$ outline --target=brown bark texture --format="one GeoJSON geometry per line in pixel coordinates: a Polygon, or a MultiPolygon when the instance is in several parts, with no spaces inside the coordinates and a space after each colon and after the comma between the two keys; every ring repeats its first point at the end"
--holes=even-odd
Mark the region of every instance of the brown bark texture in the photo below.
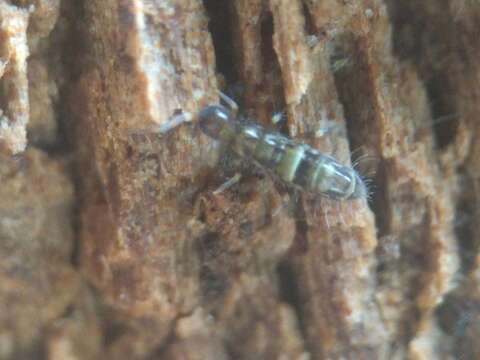
{"type": "Polygon", "coordinates": [[[480,359],[480,233],[476,226],[480,196],[480,75],[480,2],[472,0],[223,0],[0,0],[0,359],[443,359],[480,359]],[[247,160],[234,156],[200,131],[195,114],[206,105],[218,103],[218,89],[230,93],[243,112],[265,127],[274,128],[349,165],[353,163],[371,182],[369,199],[338,201],[292,190],[247,160]],[[193,114],[193,119],[159,135],[158,128],[183,112],[193,114]],[[221,187],[238,172],[243,176],[233,186],[221,187]],[[284,115],[279,124],[272,124],[271,115],[280,110],[284,115]]]}

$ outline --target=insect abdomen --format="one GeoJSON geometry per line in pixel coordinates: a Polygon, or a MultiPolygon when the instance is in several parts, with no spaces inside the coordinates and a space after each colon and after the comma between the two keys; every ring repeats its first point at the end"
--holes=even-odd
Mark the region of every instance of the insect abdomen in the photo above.
{"type": "Polygon", "coordinates": [[[253,160],[257,163],[271,171],[283,181],[294,186],[299,189],[304,191],[326,195],[333,198],[340,199],[356,198],[366,196],[366,189],[361,179],[354,169],[340,164],[332,157],[325,155],[305,144],[295,142],[281,134],[272,132],[255,125],[238,122],[236,126],[236,135],[232,141],[233,150],[240,155],[253,160]]]}

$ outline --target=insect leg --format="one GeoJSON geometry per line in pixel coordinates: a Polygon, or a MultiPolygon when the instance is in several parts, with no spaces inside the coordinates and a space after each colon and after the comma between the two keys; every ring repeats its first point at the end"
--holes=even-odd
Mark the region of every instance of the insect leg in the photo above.
{"type": "Polygon", "coordinates": [[[313,133],[316,138],[321,138],[327,136],[327,135],[344,137],[346,136],[345,127],[336,121],[328,117],[327,111],[323,108],[320,112],[320,118],[318,121],[318,126],[313,133]]]}
{"type": "Polygon", "coordinates": [[[346,226],[346,222],[344,217],[342,213],[343,211],[343,205],[341,201],[337,202],[337,209],[336,209],[340,220],[342,225],[345,226],[346,226]]]}
{"type": "Polygon", "coordinates": [[[330,223],[328,213],[329,212],[325,210],[327,209],[322,209],[322,213],[323,211],[325,222],[328,230],[330,227],[330,223]]]}
{"type": "Polygon", "coordinates": [[[213,192],[214,195],[217,195],[223,192],[235,184],[239,182],[241,178],[241,174],[240,173],[236,173],[233,177],[228,180],[221,185],[215,190],[213,192]]]}
{"type": "Polygon", "coordinates": [[[285,111],[275,111],[271,117],[271,121],[273,125],[277,125],[284,122],[286,120],[286,116],[285,111]]]}

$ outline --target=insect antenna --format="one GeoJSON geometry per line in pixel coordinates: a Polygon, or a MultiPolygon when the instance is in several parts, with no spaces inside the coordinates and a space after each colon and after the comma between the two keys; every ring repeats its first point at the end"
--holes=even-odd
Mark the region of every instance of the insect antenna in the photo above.
{"type": "Polygon", "coordinates": [[[233,117],[237,117],[239,109],[239,108],[236,102],[231,98],[224,93],[220,91],[218,91],[218,92],[221,102],[223,101],[224,104],[229,108],[232,113],[233,117]]]}
{"type": "Polygon", "coordinates": [[[192,121],[193,117],[193,115],[189,112],[183,112],[179,114],[176,114],[171,117],[164,123],[158,126],[157,131],[158,132],[162,134],[164,134],[184,123],[192,121]]]}
{"type": "Polygon", "coordinates": [[[191,122],[194,117],[192,113],[188,112],[179,112],[181,113],[176,113],[167,119],[164,123],[160,124],[154,123],[153,125],[149,125],[143,128],[139,129],[134,129],[129,132],[133,135],[139,135],[158,134],[163,135],[184,123],[191,122]]]}

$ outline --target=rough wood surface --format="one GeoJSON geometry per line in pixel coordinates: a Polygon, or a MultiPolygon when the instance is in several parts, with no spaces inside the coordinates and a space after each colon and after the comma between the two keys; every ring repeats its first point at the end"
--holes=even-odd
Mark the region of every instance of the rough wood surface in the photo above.
{"type": "Polygon", "coordinates": [[[21,152],[25,146],[27,126],[30,149],[21,154],[0,156],[0,359],[480,359],[480,236],[476,227],[480,189],[480,144],[477,140],[480,97],[480,4],[474,1],[231,0],[101,0],[79,1],[39,0],[0,1],[0,85],[0,142],[3,153],[21,152]],[[365,153],[374,159],[363,171],[372,173],[372,201],[338,202],[302,194],[297,196],[259,169],[229,157],[197,128],[195,118],[160,137],[154,130],[182,112],[195,114],[202,106],[218,102],[217,89],[233,92],[244,111],[269,128],[271,113],[282,110],[286,116],[280,130],[348,164],[365,153]],[[222,192],[214,191],[241,170],[242,180],[222,192]]]}
{"type": "Polygon", "coordinates": [[[26,145],[26,127],[28,120],[29,103],[28,97],[27,65],[26,61],[28,54],[27,37],[28,15],[28,11],[9,4],[4,1],[0,2],[0,36],[2,43],[2,47],[0,57],[0,71],[1,101],[2,105],[0,115],[0,148],[4,151],[9,152],[14,154],[24,150],[26,145]]]}

